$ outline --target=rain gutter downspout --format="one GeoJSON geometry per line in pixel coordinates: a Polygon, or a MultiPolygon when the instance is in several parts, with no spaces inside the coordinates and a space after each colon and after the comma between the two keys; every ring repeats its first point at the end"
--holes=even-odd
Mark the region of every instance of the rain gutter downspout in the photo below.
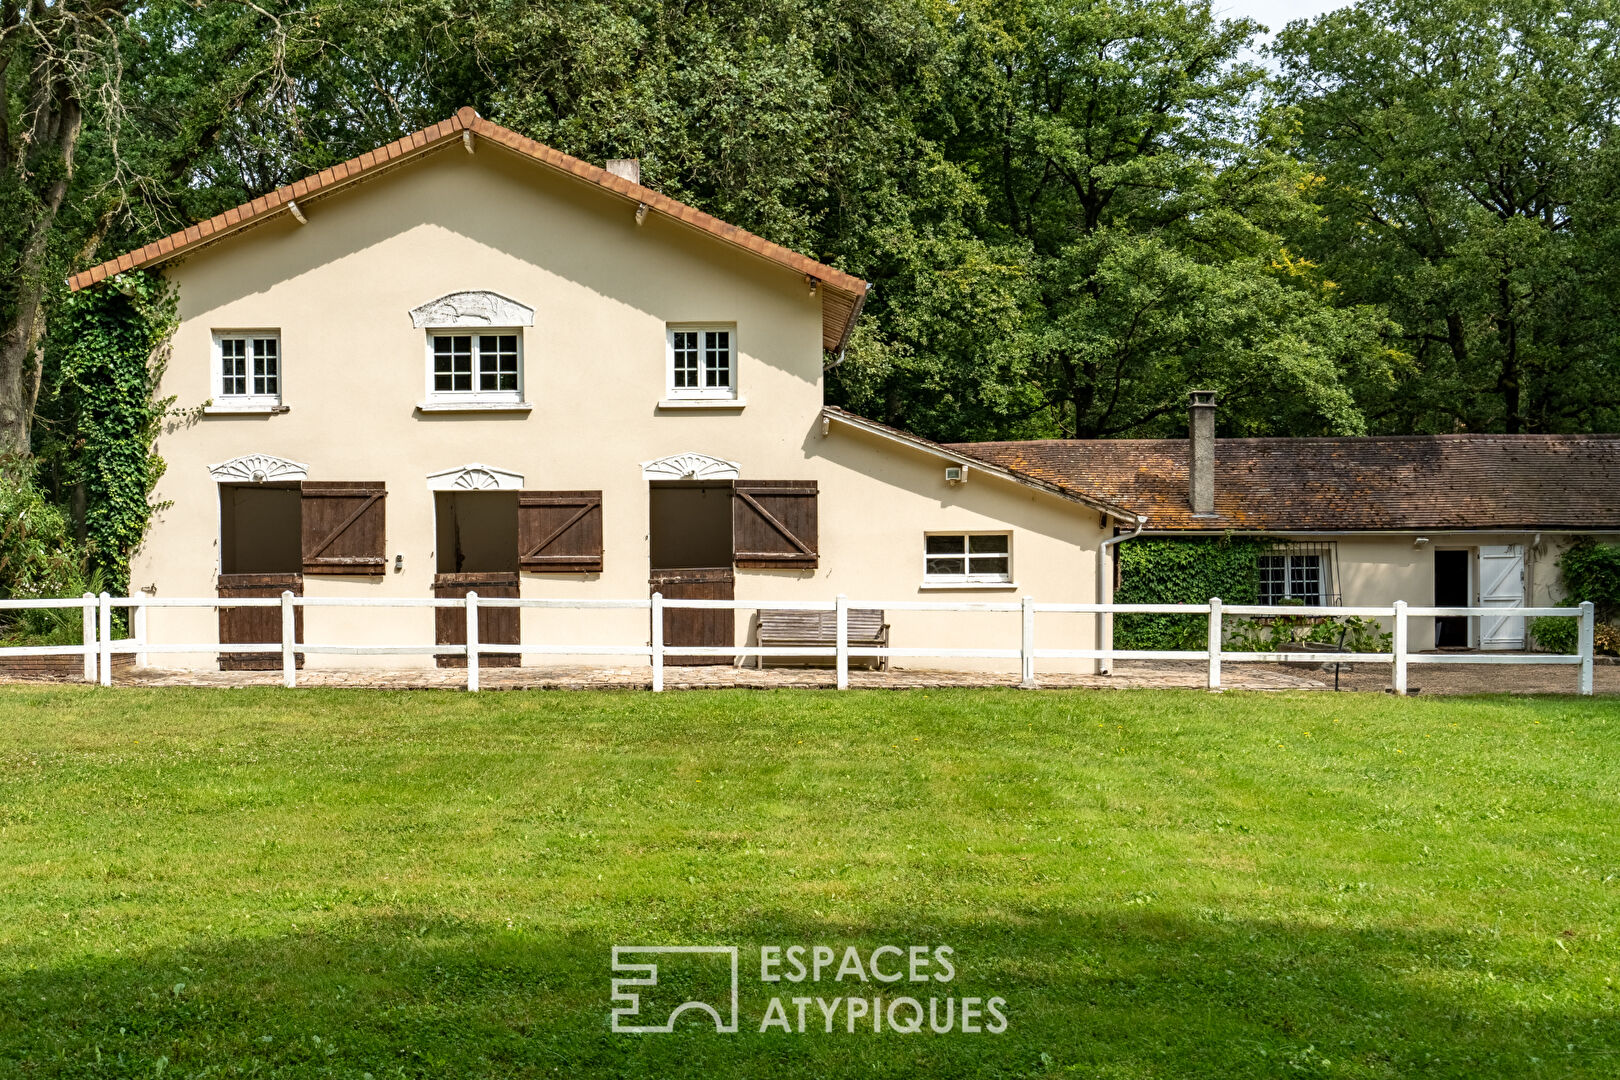
{"type": "MultiPolygon", "coordinates": [[[[1111,549],[1124,542],[1139,537],[1148,525],[1148,515],[1137,514],[1134,531],[1104,540],[1099,546],[1096,579],[1097,603],[1102,604],[1112,603],[1113,595],[1113,579],[1111,549]]],[[[1095,636],[1099,647],[1105,654],[1098,662],[1098,674],[1111,674],[1113,665],[1112,657],[1114,620],[1112,613],[1098,613],[1095,636]]]]}

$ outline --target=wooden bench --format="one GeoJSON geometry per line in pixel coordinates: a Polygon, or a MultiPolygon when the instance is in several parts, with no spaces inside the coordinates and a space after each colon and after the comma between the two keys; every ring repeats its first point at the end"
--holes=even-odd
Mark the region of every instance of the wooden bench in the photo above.
{"type": "MultiPolygon", "coordinates": [[[[758,612],[758,640],[761,647],[836,647],[836,613],[832,611],[806,611],[762,609],[758,612]]],[[[881,648],[889,645],[889,628],[881,609],[849,609],[847,613],[847,638],[850,647],[881,648]]],[[[888,670],[887,657],[854,657],[851,662],[873,662],[877,670],[888,670]]],[[[789,660],[810,663],[819,662],[815,657],[776,657],[771,659],[777,661],[789,660]]],[[[760,667],[764,666],[765,657],[760,657],[760,667]]]]}

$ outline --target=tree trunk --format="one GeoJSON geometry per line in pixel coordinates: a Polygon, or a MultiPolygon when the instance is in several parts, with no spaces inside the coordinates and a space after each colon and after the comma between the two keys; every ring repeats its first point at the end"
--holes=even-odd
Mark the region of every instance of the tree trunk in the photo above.
{"type": "Polygon", "coordinates": [[[1500,336],[1502,351],[1497,388],[1503,402],[1505,432],[1518,435],[1522,430],[1520,369],[1518,354],[1518,327],[1512,311],[1511,283],[1505,275],[1499,280],[1500,336]]]}
{"type": "Polygon", "coordinates": [[[0,104],[10,120],[13,108],[11,90],[20,89],[26,128],[14,132],[8,123],[0,126],[0,167],[11,174],[8,185],[17,195],[18,214],[7,223],[14,231],[3,248],[10,265],[0,288],[0,310],[6,311],[6,323],[0,326],[0,454],[26,455],[30,452],[31,428],[42,375],[41,342],[45,333],[47,282],[63,269],[52,257],[52,241],[73,174],[75,153],[82,128],[80,85],[87,76],[85,26],[109,26],[125,0],[94,0],[83,4],[33,5],[25,15],[16,4],[7,3],[0,22],[9,33],[0,69],[9,69],[19,59],[27,76],[20,87],[15,79],[0,87],[0,104]],[[32,34],[19,33],[25,25],[32,34]]]}

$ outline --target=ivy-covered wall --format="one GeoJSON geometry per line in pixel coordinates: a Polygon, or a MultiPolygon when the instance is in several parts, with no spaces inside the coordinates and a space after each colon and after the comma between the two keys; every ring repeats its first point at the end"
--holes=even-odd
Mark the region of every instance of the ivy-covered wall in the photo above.
{"type": "Polygon", "coordinates": [[[167,343],[178,322],[174,292],[158,272],[132,272],[65,298],[54,315],[47,347],[46,383],[37,421],[35,453],[52,477],[58,499],[69,503],[73,489],[83,485],[83,528],[90,567],[113,593],[128,592],[130,557],[144,535],[153,508],[149,499],[164,466],[153,445],[168,402],[153,397],[166,360],[167,343]]]}
{"type": "MultiPolygon", "coordinates": [[[[1242,536],[1207,539],[1152,538],[1126,541],[1117,546],[1120,563],[1120,583],[1114,598],[1119,603],[1204,603],[1216,596],[1231,604],[1251,604],[1257,602],[1257,556],[1265,545],[1260,541],[1242,536]]],[[[1207,641],[1208,621],[1202,616],[1132,614],[1115,617],[1115,646],[1122,649],[1203,649],[1207,641]]]]}

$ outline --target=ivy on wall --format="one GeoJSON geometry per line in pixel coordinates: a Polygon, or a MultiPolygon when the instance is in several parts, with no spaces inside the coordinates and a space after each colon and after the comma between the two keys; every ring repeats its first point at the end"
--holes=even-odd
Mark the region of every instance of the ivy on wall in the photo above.
{"type": "MultiPolygon", "coordinates": [[[[1207,539],[1142,539],[1123,542],[1117,547],[1120,563],[1120,583],[1114,598],[1119,603],[1206,603],[1213,596],[1232,604],[1254,604],[1257,600],[1258,577],[1257,558],[1265,543],[1257,539],[1231,536],[1207,539]]],[[[1205,616],[1130,614],[1115,617],[1115,646],[1122,649],[1203,649],[1207,643],[1208,622],[1205,616]]]]}
{"type": "MultiPolygon", "coordinates": [[[[1611,653],[1620,652],[1620,633],[1613,624],[1620,618],[1620,545],[1598,543],[1591,537],[1578,537],[1560,556],[1557,562],[1564,592],[1563,603],[1574,605],[1587,601],[1593,602],[1597,621],[1595,646],[1598,652],[1611,653]]],[[[1546,617],[1531,620],[1530,631],[1538,647],[1547,651],[1568,654],[1576,652],[1578,629],[1575,620],[1565,617],[1546,617]]]]}
{"type": "Polygon", "coordinates": [[[39,456],[50,461],[60,491],[83,487],[83,531],[90,563],[111,592],[128,593],[130,558],[143,536],[154,508],[149,498],[165,467],[153,448],[165,410],[173,399],[159,401],[154,397],[167,357],[167,344],[178,322],[175,292],[158,272],[130,272],[65,298],[54,317],[47,349],[48,382],[41,412],[39,456]]]}

